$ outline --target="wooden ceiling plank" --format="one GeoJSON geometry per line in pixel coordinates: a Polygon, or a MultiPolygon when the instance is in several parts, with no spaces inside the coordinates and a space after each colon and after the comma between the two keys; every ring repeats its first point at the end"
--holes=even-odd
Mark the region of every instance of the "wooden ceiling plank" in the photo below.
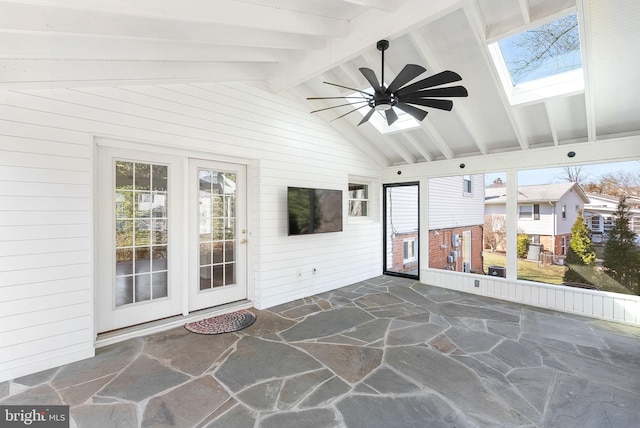
{"type": "MultiPolygon", "coordinates": [[[[466,131],[472,138],[475,145],[482,154],[488,154],[488,148],[480,136],[480,133],[472,128],[469,109],[465,108],[462,102],[454,103],[454,107],[451,113],[457,115],[466,131]]],[[[423,65],[433,72],[444,70],[438,62],[435,56],[422,35],[415,32],[408,33],[408,35],[414,46],[424,59],[425,63],[423,65]]]]}
{"type": "Polygon", "coordinates": [[[413,135],[408,132],[406,132],[401,135],[407,140],[407,142],[415,148],[426,161],[433,161],[433,156],[426,150],[422,144],[416,140],[413,135]]]}
{"type": "Polygon", "coordinates": [[[374,8],[386,11],[393,11],[396,7],[396,0],[341,0],[347,3],[358,5],[366,7],[374,8]]]}
{"type": "Polygon", "coordinates": [[[13,3],[0,1],[0,27],[5,31],[26,34],[32,33],[53,35],[64,34],[93,37],[100,36],[118,39],[135,39],[183,42],[230,46],[299,50],[320,49],[325,46],[324,36],[313,36],[298,34],[294,37],[287,33],[215,23],[178,21],[167,18],[148,17],[108,13],[97,13],[92,11],[54,7],[43,8],[32,4],[13,3]]]}
{"type": "Polygon", "coordinates": [[[526,151],[529,147],[528,141],[521,128],[518,124],[514,115],[513,109],[507,95],[504,90],[500,78],[491,58],[484,30],[485,26],[476,2],[464,7],[464,11],[473,33],[476,40],[476,46],[479,50],[487,68],[491,72],[493,84],[501,100],[508,120],[515,134],[521,149],[526,151]]]}
{"type": "Polygon", "coordinates": [[[127,0],[41,0],[37,2],[45,14],[48,6],[76,10],[81,10],[99,13],[170,19],[177,21],[198,22],[203,22],[252,28],[296,34],[301,34],[334,37],[347,36],[348,21],[255,4],[236,2],[203,2],[199,0],[182,0],[178,3],[174,0],[138,0],[134,2],[127,0]]]}

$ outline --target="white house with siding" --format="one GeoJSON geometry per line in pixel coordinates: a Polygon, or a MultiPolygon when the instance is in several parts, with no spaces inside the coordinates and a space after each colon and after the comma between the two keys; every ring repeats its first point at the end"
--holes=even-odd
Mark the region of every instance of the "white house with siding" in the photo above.
{"type": "MultiPolygon", "coordinates": [[[[335,289],[382,274],[385,257],[382,185],[419,182],[419,248],[450,244],[433,240],[438,228],[478,225],[480,188],[472,178],[473,199],[465,199],[459,180],[430,192],[429,180],[458,174],[506,173],[505,204],[513,212],[519,199],[515,183],[520,170],[640,159],[640,94],[634,80],[640,67],[640,9],[634,1],[565,0],[500,2],[455,0],[425,1],[195,1],[17,0],[0,2],[0,382],[89,357],[109,343],[179,325],[186,321],[246,307],[261,309],[335,289]],[[311,100],[307,97],[341,97],[372,86],[359,69],[367,66],[382,78],[378,40],[391,41],[383,67],[387,83],[409,63],[428,68],[416,81],[452,69],[470,96],[455,98],[450,111],[427,107],[425,119],[384,127],[384,112],[375,112],[383,122],[383,133],[333,104],[334,99],[311,100]],[[552,76],[554,84],[541,89],[532,81],[524,89],[503,81],[505,70],[492,60],[496,41],[573,12],[580,23],[582,68],[552,76]],[[287,186],[343,191],[343,231],[310,235],[288,236],[287,186]],[[367,216],[350,217],[347,198],[350,182],[368,186],[367,216]],[[469,210],[451,205],[461,200],[469,203],[469,210]]],[[[640,297],[518,281],[515,257],[516,220],[507,216],[506,278],[495,278],[430,267],[430,252],[420,251],[419,281],[428,284],[582,315],[640,325],[640,297]]],[[[531,235],[568,229],[582,198],[575,189],[566,196],[566,221],[528,220],[531,235]]],[[[541,215],[557,214],[564,203],[529,196],[528,205],[539,205],[541,215]]]]}
{"type": "MultiPolygon", "coordinates": [[[[586,193],[589,199],[589,203],[585,205],[585,209],[584,216],[590,231],[592,241],[597,244],[602,244],[606,242],[608,234],[615,223],[615,219],[614,214],[618,208],[619,198],[615,196],[592,193],[586,193]]],[[[640,205],[637,197],[630,197],[626,200],[631,214],[630,223],[631,230],[636,234],[640,234],[640,205]]]]}
{"type": "MultiPolygon", "coordinates": [[[[555,255],[566,255],[567,248],[571,237],[571,229],[581,211],[589,200],[578,184],[569,182],[552,184],[539,185],[517,186],[517,205],[516,209],[518,233],[527,234],[531,243],[542,244],[543,250],[548,251],[555,255]]],[[[485,189],[485,215],[506,215],[506,187],[494,187],[485,189]]]]}

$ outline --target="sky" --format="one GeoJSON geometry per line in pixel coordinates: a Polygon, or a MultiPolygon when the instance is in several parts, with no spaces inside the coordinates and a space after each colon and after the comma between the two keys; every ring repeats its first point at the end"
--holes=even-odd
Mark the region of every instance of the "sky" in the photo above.
{"type": "MultiPolygon", "coordinates": [[[[585,176],[585,181],[597,181],[603,175],[610,173],[624,172],[633,173],[640,175],[640,160],[638,161],[633,161],[609,163],[602,164],[584,165],[581,174],[585,176]]],[[[563,167],[557,168],[550,168],[531,170],[522,170],[518,172],[518,185],[550,184],[563,182],[567,180],[560,179],[563,167]]],[[[506,183],[506,172],[499,172],[497,173],[485,173],[485,185],[490,185],[496,178],[500,177],[506,183]]]]}

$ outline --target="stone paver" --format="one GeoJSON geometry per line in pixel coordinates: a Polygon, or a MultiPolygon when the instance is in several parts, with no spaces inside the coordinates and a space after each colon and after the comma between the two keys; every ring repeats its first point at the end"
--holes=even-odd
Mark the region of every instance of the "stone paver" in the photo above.
{"type": "Polygon", "coordinates": [[[381,276],[336,290],[301,299],[267,310],[256,310],[257,322],[241,332],[203,337],[179,328],[98,349],[96,357],[0,384],[0,404],[70,404],[73,428],[164,426],[218,428],[284,428],[425,427],[634,427],[640,418],[640,328],[597,320],[441,289],[407,279],[381,276]]]}

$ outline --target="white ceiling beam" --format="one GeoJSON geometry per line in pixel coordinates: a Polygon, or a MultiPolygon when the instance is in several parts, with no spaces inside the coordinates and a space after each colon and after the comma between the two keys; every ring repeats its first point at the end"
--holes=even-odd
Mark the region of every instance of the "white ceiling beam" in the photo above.
{"type": "Polygon", "coordinates": [[[423,131],[427,134],[436,146],[446,159],[451,159],[455,157],[455,154],[451,148],[446,142],[429,118],[428,115],[424,120],[420,122],[421,127],[423,131]]]}
{"type": "Polygon", "coordinates": [[[398,7],[392,11],[388,12],[376,9],[369,9],[351,20],[348,25],[349,37],[331,39],[325,48],[308,54],[306,60],[283,68],[270,83],[272,91],[280,91],[294,86],[359,55],[374,46],[380,39],[391,38],[404,33],[420,24],[425,24],[467,4],[467,0],[405,0],[398,3],[398,7]]]}
{"type": "Polygon", "coordinates": [[[358,5],[366,7],[374,8],[387,11],[393,11],[396,7],[396,0],[341,0],[347,3],[358,5]]]}
{"type": "Polygon", "coordinates": [[[493,84],[501,100],[507,117],[511,125],[521,149],[526,151],[529,147],[528,142],[514,115],[513,109],[507,95],[504,90],[499,76],[491,57],[486,39],[485,29],[486,27],[477,3],[473,3],[464,7],[465,15],[470,24],[470,28],[473,34],[480,52],[487,68],[491,72],[493,84]]]}
{"type": "Polygon", "coordinates": [[[412,164],[416,162],[416,160],[412,154],[402,145],[401,139],[395,138],[395,134],[393,135],[386,135],[384,139],[388,146],[404,160],[406,164],[412,164]]]}
{"type": "Polygon", "coordinates": [[[585,83],[584,89],[586,109],[587,135],[588,141],[594,142],[598,139],[596,125],[595,102],[593,94],[595,93],[594,82],[591,73],[593,66],[592,61],[595,61],[590,54],[591,50],[590,41],[591,34],[590,27],[590,14],[589,1],[585,0],[577,0],[577,13],[580,36],[582,69],[585,83]]]}
{"type": "Polygon", "coordinates": [[[524,23],[528,25],[531,21],[531,13],[530,6],[528,2],[528,0],[519,0],[519,4],[524,23]]]}
{"type": "MultiPolygon", "coordinates": [[[[487,154],[488,150],[487,146],[482,140],[478,131],[472,129],[470,116],[470,112],[459,102],[454,104],[454,107],[452,111],[460,120],[464,128],[472,138],[475,145],[482,154],[487,154]]],[[[409,38],[412,42],[414,46],[419,52],[426,62],[424,65],[430,70],[439,72],[443,70],[432,51],[423,37],[419,34],[413,32],[408,34],[409,38]]]]}
{"type": "Polygon", "coordinates": [[[415,139],[412,134],[408,132],[405,132],[401,134],[409,144],[415,148],[426,161],[433,161],[433,156],[425,149],[424,145],[420,144],[420,142],[415,139]]]}
{"type": "Polygon", "coordinates": [[[552,113],[550,104],[547,100],[546,102],[545,100],[544,105],[548,121],[551,131],[554,146],[558,146],[558,142],[557,127],[555,124],[554,117],[553,113],[552,113]]]}
{"type": "Polygon", "coordinates": [[[131,15],[145,17],[170,19],[180,21],[204,22],[242,27],[248,27],[294,34],[301,34],[334,37],[338,37],[347,35],[348,25],[347,21],[298,12],[259,4],[230,1],[205,2],[198,0],[182,0],[178,2],[173,0],[110,0],[41,0],[37,1],[23,1],[23,3],[42,5],[42,13],[46,13],[47,6],[62,8],[120,15],[131,15]]]}
{"type": "Polygon", "coordinates": [[[296,51],[286,50],[212,45],[201,43],[187,43],[179,41],[167,41],[95,37],[77,36],[65,34],[24,33],[14,33],[0,32],[0,58],[21,59],[47,58],[52,60],[61,59],[109,60],[152,61],[214,62],[219,63],[229,62],[244,63],[275,63],[296,58],[296,51]]]}
{"type": "Polygon", "coordinates": [[[169,17],[163,18],[138,16],[115,13],[97,13],[93,11],[73,9],[61,7],[43,7],[33,4],[23,4],[0,1],[0,28],[6,31],[43,33],[50,34],[73,34],[79,36],[101,36],[117,38],[138,38],[148,40],[167,40],[198,43],[206,43],[230,46],[304,50],[313,49],[322,49],[325,45],[324,36],[313,36],[298,34],[294,37],[287,33],[243,27],[236,27],[222,23],[176,21],[169,17]]]}

